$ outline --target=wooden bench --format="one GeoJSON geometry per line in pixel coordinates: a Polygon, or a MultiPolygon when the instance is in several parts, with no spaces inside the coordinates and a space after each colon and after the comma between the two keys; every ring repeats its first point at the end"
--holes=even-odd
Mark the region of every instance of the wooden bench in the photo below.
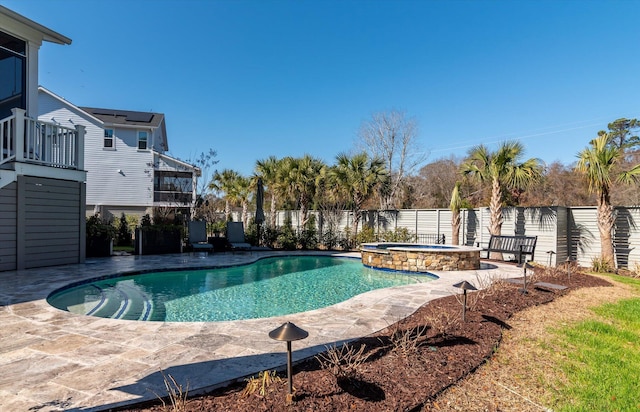
{"type": "Polygon", "coordinates": [[[519,264],[523,263],[522,258],[527,255],[531,256],[530,260],[534,259],[535,248],[537,240],[537,236],[517,236],[495,235],[491,235],[488,247],[482,249],[487,252],[487,258],[489,257],[491,252],[509,253],[515,255],[519,264]]]}

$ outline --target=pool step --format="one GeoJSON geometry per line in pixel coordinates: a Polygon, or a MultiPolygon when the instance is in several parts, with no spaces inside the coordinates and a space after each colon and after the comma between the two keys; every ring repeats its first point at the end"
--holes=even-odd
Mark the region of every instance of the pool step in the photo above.
{"type": "Polygon", "coordinates": [[[106,293],[106,291],[102,290],[103,295],[103,299],[101,300],[100,304],[87,313],[87,315],[95,316],[100,317],[110,318],[117,314],[122,308],[124,299],[119,294],[116,290],[116,297],[111,293],[106,293]]]}
{"type": "Polygon", "coordinates": [[[96,306],[86,313],[86,315],[123,320],[138,320],[143,321],[156,320],[161,321],[165,319],[166,311],[164,304],[154,302],[142,291],[135,287],[125,284],[119,284],[110,289],[106,290],[96,286],[100,291],[101,295],[101,299],[96,306]]]}
{"type": "Polygon", "coordinates": [[[147,320],[149,316],[151,308],[151,302],[145,293],[136,287],[126,284],[118,284],[116,287],[121,294],[127,296],[126,304],[121,311],[116,314],[115,318],[125,320],[147,320]]]}
{"type": "Polygon", "coordinates": [[[162,303],[156,302],[152,302],[152,305],[151,310],[149,316],[146,320],[157,321],[164,321],[166,318],[166,308],[164,304],[162,303]]]}

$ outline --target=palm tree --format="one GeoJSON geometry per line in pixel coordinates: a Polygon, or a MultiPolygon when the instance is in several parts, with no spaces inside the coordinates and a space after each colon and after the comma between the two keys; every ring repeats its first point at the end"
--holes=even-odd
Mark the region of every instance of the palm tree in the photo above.
{"type": "Polygon", "coordinates": [[[300,209],[301,220],[300,224],[304,226],[308,219],[309,208],[315,196],[317,187],[317,180],[324,165],[322,161],[309,155],[306,155],[301,158],[294,158],[288,157],[283,159],[282,163],[277,176],[281,190],[287,194],[291,200],[297,203],[300,209]]]}
{"type": "MultiPolygon", "coordinates": [[[[542,174],[542,166],[540,160],[532,158],[520,163],[524,150],[523,145],[518,141],[503,142],[496,152],[491,152],[483,145],[476,146],[470,150],[467,161],[461,166],[461,170],[464,175],[474,178],[481,182],[491,182],[490,218],[489,231],[491,235],[500,235],[503,221],[502,206],[504,200],[503,191],[511,189],[524,189],[533,183],[539,180],[542,174]]],[[[501,252],[492,252],[490,258],[495,259],[502,259],[501,252]]]]}
{"type": "Polygon", "coordinates": [[[460,210],[462,206],[463,201],[460,195],[460,190],[461,182],[457,181],[454,186],[451,196],[450,207],[451,212],[452,210],[452,218],[451,222],[452,226],[452,245],[459,245],[459,235],[461,223],[460,210]]]}
{"type": "Polygon", "coordinates": [[[234,181],[230,195],[230,199],[233,203],[240,204],[242,208],[241,219],[245,228],[247,228],[249,216],[249,202],[253,192],[253,188],[251,179],[239,175],[234,181]]]}
{"type": "Polygon", "coordinates": [[[235,182],[240,176],[236,171],[229,169],[225,169],[221,172],[215,171],[209,184],[209,188],[217,192],[224,192],[225,208],[225,219],[228,221],[231,217],[231,204],[232,200],[235,196],[234,192],[235,182]]]}
{"type": "Polygon", "coordinates": [[[278,191],[277,187],[278,183],[278,171],[281,161],[274,156],[271,156],[266,159],[257,161],[255,168],[256,174],[262,178],[270,196],[270,227],[275,228],[276,224],[277,210],[277,195],[278,191]]]}
{"type": "Polygon", "coordinates": [[[598,137],[592,140],[589,147],[585,148],[577,155],[578,159],[575,170],[584,175],[588,183],[590,193],[597,193],[597,220],[601,243],[602,258],[611,268],[615,267],[614,252],[612,238],[612,233],[614,225],[614,214],[610,199],[612,182],[614,178],[620,183],[629,184],[637,180],[640,175],[640,163],[627,171],[615,173],[613,168],[616,163],[622,160],[624,153],[621,147],[611,143],[611,133],[601,132],[598,137]]]}
{"type": "Polygon", "coordinates": [[[384,161],[379,158],[370,158],[364,151],[351,157],[344,153],[340,154],[336,157],[336,166],[330,170],[332,178],[336,185],[348,198],[353,216],[352,229],[352,234],[356,235],[361,215],[361,211],[364,204],[370,197],[374,195],[376,189],[387,181],[389,175],[387,170],[384,166],[384,161]]]}

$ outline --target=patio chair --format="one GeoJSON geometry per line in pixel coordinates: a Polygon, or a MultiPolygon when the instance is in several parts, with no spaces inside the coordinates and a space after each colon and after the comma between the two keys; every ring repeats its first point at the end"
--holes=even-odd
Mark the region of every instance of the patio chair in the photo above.
{"type": "Polygon", "coordinates": [[[230,244],[232,249],[238,250],[243,249],[251,249],[251,245],[245,241],[243,222],[227,222],[226,238],[230,244]]]}
{"type": "Polygon", "coordinates": [[[188,241],[190,247],[195,251],[213,251],[213,245],[208,243],[206,228],[206,222],[202,221],[190,221],[188,228],[189,232],[188,241]]]}

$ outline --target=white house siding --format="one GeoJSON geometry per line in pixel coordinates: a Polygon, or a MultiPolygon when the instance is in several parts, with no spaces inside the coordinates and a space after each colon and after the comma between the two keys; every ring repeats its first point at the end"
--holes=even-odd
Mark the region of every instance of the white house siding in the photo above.
{"type": "Polygon", "coordinates": [[[153,207],[153,153],[148,150],[137,150],[136,130],[114,128],[114,149],[103,149],[103,129],[99,130],[100,138],[87,139],[85,146],[85,167],[87,171],[87,205],[110,206],[128,206],[153,207]]]}
{"type": "Polygon", "coordinates": [[[85,126],[85,170],[87,170],[87,182],[86,214],[93,214],[96,206],[103,212],[119,216],[120,210],[130,210],[138,214],[145,214],[153,205],[153,152],[149,150],[137,150],[137,129],[126,129],[103,125],[102,122],[41,90],[39,94],[40,119],[47,122],[53,119],[65,126],[80,124],[85,126]],[[104,128],[114,128],[114,149],[103,148],[104,128]]]}
{"type": "MultiPolygon", "coordinates": [[[[164,133],[161,127],[160,127],[153,130],[149,135],[152,140],[149,143],[149,148],[153,149],[154,151],[163,153],[169,148],[163,147],[163,142],[167,140],[167,138],[164,133]]],[[[144,130],[143,128],[139,130],[144,130]]]]}

